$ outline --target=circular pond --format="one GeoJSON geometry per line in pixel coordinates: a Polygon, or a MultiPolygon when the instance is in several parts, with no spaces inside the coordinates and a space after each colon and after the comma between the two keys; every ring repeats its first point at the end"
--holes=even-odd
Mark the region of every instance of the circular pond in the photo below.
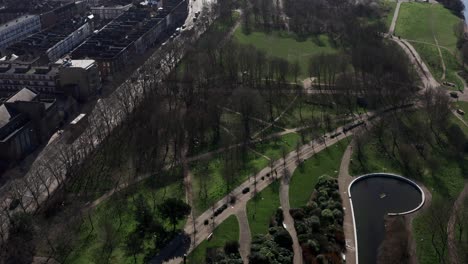
{"type": "Polygon", "coordinates": [[[357,178],[349,185],[348,192],[351,203],[354,220],[356,241],[356,255],[357,261],[361,264],[372,264],[377,263],[377,257],[378,249],[384,238],[385,234],[384,217],[387,215],[401,215],[411,213],[419,209],[424,204],[424,194],[421,188],[415,183],[403,177],[397,175],[381,173],[363,175],[357,178]]]}

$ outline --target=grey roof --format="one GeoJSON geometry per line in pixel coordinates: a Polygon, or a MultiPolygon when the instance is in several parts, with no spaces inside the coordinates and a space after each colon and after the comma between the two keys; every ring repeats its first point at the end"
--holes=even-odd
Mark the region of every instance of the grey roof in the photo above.
{"type": "Polygon", "coordinates": [[[1,128],[7,124],[10,120],[12,116],[12,115],[5,105],[1,104],[3,105],[0,105],[0,128],[1,128]]]}
{"type": "Polygon", "coordinates": [[[18,101],[30,101],[34,100],[37,96],[37,93],[34,92],[27,88],[24,88],[18,92],[6,101],[10,103],[18,101]]]}

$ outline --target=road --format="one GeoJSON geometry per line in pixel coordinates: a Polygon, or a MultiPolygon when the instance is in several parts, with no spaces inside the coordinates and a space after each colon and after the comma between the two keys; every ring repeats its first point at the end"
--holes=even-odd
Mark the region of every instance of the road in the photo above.
{"type": "MultiPolygon", "coordinates": [[[[241,191],[247,188],[254,189],[254,184],[251,180],[247,180],[234,189],[230,194],[225,196],[212,206],[215,210],[225,204],[232,196],[236,197],[236,204],[230,206],[219,215],[211,220],[210,220],[214,210],[209,209],[202,213],[195,221],[195,225],[192,223],[186,224],[184,231],[187,234],[193,239],[190,248],[187,252],[188,254],[208,237],[218,225],[224,221],[230,216],[237,213],[254,196],[252,191],[244,195],[241,191]],[[204,226],[204,220],[209,220],[210,224],[204,226]]],[[[353,134],[351,130],[346,134],[342,133],[332,139],[331,136],[334,132],[325,134],[322,138],[309,142],[309,144],[304,145],[297,151],[293,151],[286,155],[285,159],[281,158],[273,164],[271,168],[269,166],[264,168],[256,175],[256,179],[265,178],[256,183],[257,192],[261,191],[270,185],[275,179],[267,176],[273,170],[282,171],[287,170],[292,172],[298,167],[297,157],[300,156],[302,160],[308,159],[317,153],[345,138],[353,134]]],[[[182,258],[176,258],[164,263],[171,264],[182,263],[182,258]]],[[[375,115],[365,115],[357,119],[366,122],[375,115]]],[[[278,180],[282,179],[283,175],[281,172],[278,176],[278,180]]],[[[335,131],[341,131],[344,127],[340,127],[335,131]]]]}
{"type": "Polygon", "coordinates": [[[41,204],[45,202],[65,181],[67,172],[73,164],[79,164],[85,161],[86,157],[98,147],[116,127],[123,123],[128,115],[139,103],[145,95],[146,90],[155,87],[154,83],[159,83],[164,75],[175,67],[176,63],[181,60],[187,49],[187,43],[194,43],[206,30],[209,25],[214,19],[212,11],[200,14],[208,18],[203,23],[199,21],[194,22],[193,18],[196,12],[210,10],[202,10],[204,6],[217,0],[197,0],[191,6],[186,24],[188,28],[194,28],[188,36],[179,35],[171,41],[170,45],[179,47],[177,56],[170,54],[167,45],[159,47],[148,60],[133,73],[131,77],[106,98],[98,100],[95,107],[87,116],[89,125],[79,137],[72,144],[66,144],[63,138],[54,141],[47,145],[32,164],[29,170],[22,179],[14,180],[4,185],[1,190],[0,197],[2,208],[0,215],[1,226],[2,230],[8,230],[8,216],[17,211],[35,212],[41,204]],[[8,208],[12,200],[18,200],[21,204],[13,211],[9,211],[8,208]],[[163,65],[160,70],[154,71],[154,65],[163,61],[163,65]],[[152,80],[146,82],[142,80],[149,76],[145,72],[151,73],[152,80]],[[138,80],[136,84],[132,79],[138,80]]]}

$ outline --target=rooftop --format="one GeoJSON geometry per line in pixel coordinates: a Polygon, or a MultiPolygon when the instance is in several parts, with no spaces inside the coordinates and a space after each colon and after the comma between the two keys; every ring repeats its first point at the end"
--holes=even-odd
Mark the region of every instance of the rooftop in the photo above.
{"type": "Polygon", "coordinates": [[[13,20],[12,20],[0,25],[0,31],[5,30],[7,28],[12,27],[12,26],[23,22],[35,17],[38,17],[35,15],[26,15],[19,17],[13,20]]]}
{"type": "Polygon", "coordinates": [[[7,63],[3,63],[3,65],[0,61],[0,74],[4,75],[5,74],[25,74],[46,75],[55,75],[58,71],[59,70],[55,67],[32,67],[29,65],[23,65],[7,63]]]}
{"type": "Polygon", "coordinates": [[[62,41],[82,27],[88,22],[86,18],[81,19],[71,19],[56,25],[52,27],[34,34],[16,43],[9,47],[7,51],[11,54],[19,55],[19,60],[26,61],[35,60],[39,56],[41,56],[47,52],[51,48],[55,45],[62,41]]]}
{"type": "Polygon", "coordinates": [[[60,59],[55,63],[57,64],[65,66],[63,67],[68,67],[72,68],[72,67],[76,68],[80,68],[87,69],[91,67],[95,62],[96,61],[91,59],[73,60],[68,60],[60,59]]]}
{"type": "Polygon", "coordinates": [[[29,89],[25,88],[24,88],[18,92],[8,99],[6,102],[11,103],[19,101],[25,101],[27,102],[32,101],[36,98],[38,94],[34,92],[29,89]]]}
{"type": "Polygon", "coordinates": [[[115,19],[90,38],[71,53],[73,58],[82,58],[89,57],[97,59],[110,59],[115,57],[122,53],[125,49],[142,36],[153,27],[164,20],[165,15],[161,13],[152,18],[150,11],[144,9],[132,8],[115,19]]]}

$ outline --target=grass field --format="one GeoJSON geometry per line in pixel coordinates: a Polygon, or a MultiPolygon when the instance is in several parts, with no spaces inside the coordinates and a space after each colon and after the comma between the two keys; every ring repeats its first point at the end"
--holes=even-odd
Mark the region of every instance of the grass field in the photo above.
{"type": "Polygon", "coordinates": [[[215,229],[211,240],[202,242],[199,246],[197,246],[194,250],[188,257],[188,263],[195,264],[205,263],[206,255],[206,250],[210,248],[220,248],[224,247],[225,243],[232,241],[237,241],[239,237],[239,225],[236,216],[230,216],[215,229]]]}
{"type": "MultiPolygon", "coordinates": [[[[199,215],[208,208],[227,194],[227,185],[226,180],[223,176],[224,171],[223,158],[218,155],[208,161],[197,162],[192,168],[193,178],[194,208],[195,210],[195,215],[199,215]]],[[[259,156],[251,151],[248,150],[247,155],[247,162],[244,162],[238,169],[230,187],[229,190],[233,189],[248,178],[252,174],[268,166],[268,161],[264,158],[259,156]]]]}
{"type": "Polygon", "coordinates": [[[456,84],[456,87],[450,89],[456,90],[463,89],[463,84],[455,74],[461,67],[454,55],[457,51],[456,45],[457,39],[454,30],[454,26],[458,24],[461,20],[440,4],[414,3],[403,3],[400,10],[400,14],[397,22],[395,34],[410,41],[425,62],[436,79],[440,81],[447,81],[456,84]],[[438,40],[438,44],[441,46],[442,58],[446,66],[445,79],[442,79],[443,75],[443,69],[441,59],[434,37],[438,40]]]}
{"type": "Polygon", "coordinates": [[[385,21],[384,22],[388,29],[389,29],[391,24],[396,7],[396,1],[382,0],[384,1],[380,1],[381,3],[381,5],[384,11],[385,12],[383,17],[381,18],[385,21]]]}
{"type": "Polygon", "coordinates": [[[461,21],[459,18],[452,14],[449,10],[438,4],[433,5],[425,3],[402,3],[396,27],[395,34],[396,35],[406,39],[422,41],[435,44],[434,34],[440,45],[448,48],[454,52],[456,48],[457,39],[454,30],[454,26],[461,21]]]}
{"type": "MultiPolygon", "coordinates": [[[[177,183],[173,183],[162,188],[155,189],[149,188],[147,182],[143,182],[129,189],[126,197],[114,195],[104,202],[97,206],[92,212],[91,217],[93,225],[86,221],[79,235],[79,238],[76,246],[68,259],[69,263],[100,263],[103,253],[105,229],[111,230],[115,237],[116,246],[111,256],[111,263],[133,263],[133,257],[125,255],[124,244],[128,235],[132,232],[135,227],[136,223],[134,219],[134,209],[133,200],[141,193],[152,209],[165,199],[172,197],[184,197],[183,187],[177,183]],[[120,225],[119,210],[121,213],[122,224],[120,225]]],[[[137,258],[138,263],[143,263],[143,259],[146,254],[153,254],[152,241],[144,241],[144,248],[137,258]]],[[[177,228],[182,228],[186,221],[182,221],[177,228]]],[[[171,230],[170,226],[166,223],[166,229],[171,230]]],[[[157,212],[154,212],[156,217],[157,212]]]]}
{"type": "Polygon", "coordinates": [[[308,64],[311,57],[321,53],[334,53],[338,51],[330,44],[329,39],[326,35],[322,35],[314,39],[310,38],[303,41],[298,41],[295,36],[284,32],[273,32],[269,34],[262,32],[253,32],[247,36],[240,27],[234,34],[235,40],[241,44],[252,45],[258,49],[265,51],[267,55],[286,59],[291,62],[298,61],[301,67],[301,72],[300,77],[305,78],[308,74],[308,64]]]}
{"type": "Polygon", "coordinates": [[[455,103],[454,106],[456,109],[462,109],[465,113],[465,115],[461,116],[464,120],[468,122],[468,102],[463,102],[462,101],[455,103]]]}
{"type": "Polygon", "coordinates": [[[348,138],[324,150],[305,161],[295,170],[290,182],[289,191],[290,208],[297,208],[306,205],[311,195],[320,176],[325,174],[334,177],[338,176],[341,160],[344,152],[349,142],[350,138],[348,138]]]}
{"type": "MultiPolygon", "coordinates": [[[[227,194],[227,186],[226,181],[223,177],[224,170],[223,159],[220,154],[207,161],[199,161],[192,168],[192,172],[194,177],[193,182],[194,203],[196,216],[201,213],[227,194]]],[[[245,163],[239,160],[239,166],[232,184],[230,190],[236,187],[250,176],[268,166],[269,162],[263,155],[268,157],[273,160],[281,159],[283,151],[288,153],[295,149],[300,140],[300,136],[294,133],[290,133],[276,139],[273,139],[259,143],[252,147],[256,151],[248,150],[245,163]]]]}
{"type": "MultiPolygon", "coordinates": [[[[268,232],[269,224],[271,217],[275,214],[276,210],[280,207],[279,192],[280,183],[276,181],[266,188],[260,192],[253,198],[248,202],[247,207],[247,214],[251,231],[252,238],[253,237],[258,234],[265,234],[268,232]]],[[[265,178],[266,181],[270,178],[265,178]]]]}

